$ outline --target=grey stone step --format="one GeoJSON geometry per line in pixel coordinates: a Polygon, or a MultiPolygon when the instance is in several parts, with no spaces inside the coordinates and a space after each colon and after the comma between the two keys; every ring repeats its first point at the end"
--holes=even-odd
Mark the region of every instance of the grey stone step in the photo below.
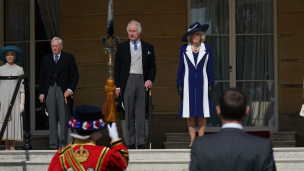
{"type": "MultiPolygon", "coordinates": [[[[146,150],[129,150],[129,158],[130,156],[129,165],[126,171],[152,171],[156,171],[160,170],[165,171],[186,171],[189,169],[190,157],[190,149],[148,149],[146,150]]],[[[53,156],[56,152],[56,150],[32,150],[28,151],[20,150],[14,151],[0,151],[0,170],[13,171],[11,170],[17,171],[32,170],[30,171],[47,170],[50,162],[53,156]]],[[[289,171],[304,170],[304,148],[273,148],[274,156],[277,168],[280,171],[289,171]]]]}
{"type": "Polygon", "coordinates": [[[296,145],[296,141],[294,140],[289,140],[287,141],[272,141],[272,144],[274,148],[279,147],[295,147],[296,145]]]}
{"type": "Polygon", "coordinates": [[[50,162],[48,161],[33,161],[35,162],[29,161],[0,161],[0,170],[7,171],[27,171],[25,170],[33,171],[37,171],[48,170],[48,169],[50,162]]]}
{"type": "Polygon", "coordinates": [[[274,156],[274,158],[302,158],[304,159],[304,148],[302,147],[296,147],[292,148],[273,148],[274,156]]]}
{"type": "Polygon", "coordinates": [[[190,142],[164,142],[165,148],[166,149],[187,149],[188,145],[189,147],[190,142]]]}
{"type": "Polygon", "coordinates": [[[146,150],[129,150],[129,157],[130,161],[137,160],[135,161],[144,160],[165,160],[169,159],[180,160],[190,160],[190,150],[188,149],[148,149],[146,150]]]}
{"type": "Polygon", "coordinates": [[[271,133],[270,135],[270,139],[273,141],[279,141],[292,140],[296,140],[296,132],[277,132],[275,133],[271,133]]]}
{"type": "MultiPolygon", "coordinates": [[[[189,146],[190,142],[164,142],[165,148],[166,149],[185,149],[189,146]]],[[[296,145],[296,141],[272,141],[272,144],[274,148],[283,147],[281,148],[286,147],[295,147],[296,145]]]]}
{"type": "MultiPolygon", "coordinates": [[[[15,145],[15,149],[18,150],[22,150],[24,145],[15,145]]],[[[6,145],[0,145],[0,150],[5,150],[6,149],[6,145]]]]}
{"type": "Polygon", "coordinates": [[[177,159],[171,160],[173,159],[169,159],[165,160],[143,160],[145,161],[137,160],[130,160],[126,171],[188,171],[189,169],[189,167],[190,159],[186,160],[177,159]]]}
{"type": "Polygon", "coordinates": [[[165,133],[167,139],[165,140],[168,142],[189,142],[191,141],[189,133],[165,133]]]}
{"type": "Polygon", "coordinates": [[[282,158],[276,159],[275,157],[275,161],[277,170],[282,171],[287,171],[291,170],[289,171],[301,170],[303,171],[304,169],[304,158],[282,158]]]}
{"type": "MultiPolygon", "coordinates": [[[[165,133],[167,140],[167,142],[164,142],[165,148],[166,149],[186,149],[188,146],[190,142],[190,137],[189,133],[165,133]]],[[[272,133],[270,139],[271,140],[272,140],[273,147],[294,147],[296,146],[296,142],[295,138],[296,132],[278,132],[276,133],[272,133]]]]}
{"type": "Polygon", "coordinates": [[[46,161],[50,162],[52,158],[57,151],[58,150],[31,150],[27,151],[23,150],[17,150],[13,151],[0,151],[0,161],[32,161],[30,162],[39,161],[46,161]]]}
{"type": "MultiPolygon", "coordinates": [[[[168,142],[190,142],[190,137],[189,133],[165,133],[167,139],[165,140],[168,142]]],[[[274,133],[271,133],[270,136],[270,140],[277,141],[294,140],[296,140],[296,132],[278,132],[274,133]]]]}
{"type": "MultiPolygon", "coordinates": [[[[44,135],[41,135],[37,136],[32,136],[31,139],[31,143],[33,150],[47,150],[51,149],[49,147],[49,136],[44,135]]],[[[15,149],[18,150],[22,150],[24,145],[24,142],[20,141],[17,141],[15,145],[15,149]]],[[[5,144],[3,140],[3,145],[0,145],[0,150],[5,150],[5,144]]]]}

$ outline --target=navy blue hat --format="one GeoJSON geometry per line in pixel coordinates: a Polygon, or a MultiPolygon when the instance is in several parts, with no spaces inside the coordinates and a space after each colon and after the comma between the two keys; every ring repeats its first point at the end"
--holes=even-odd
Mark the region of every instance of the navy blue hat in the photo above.
{"type": "Polygon", "coordinates": [[[5,53],[8,51],[14,51],[16,54],[16,58],[14,62],[15,63],[17,63],[21,61],[23,57],[23,51],[19,48],[15,46],[5,46],[1,48],[0,51],[0,60],[1,60],[5,63],[7,62],[5,57],[5,53]]]}
{"type": "Polygon", "coordinates": [[[92,131],[99,130],[105,128],[106,128],[106,124],[103,119],[102,114],[102,109],[96,106],[88,105],[80,105],[75,107],[74,106],[73,113],[74,111],[74,115],[71,119],[67,124],[67,128],[68,127],[75,130],[84,131],[92,131]]]}
{"type": "Polygon", "coordinates": [[[188,40],[187,38],[189,35],[198,31],[203,31],[204,33],[208,30],[209,26],[209,24],[204,24],[202,25],[198,22],[194,22],[196,23],[191,24],[186,34],[182,37],[182,41],[185,42],[189,41],[188,40]]]}

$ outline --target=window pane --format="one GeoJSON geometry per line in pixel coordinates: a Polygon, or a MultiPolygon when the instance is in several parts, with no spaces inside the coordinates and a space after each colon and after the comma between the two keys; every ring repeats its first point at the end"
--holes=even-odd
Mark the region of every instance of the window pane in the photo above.
{"type": "Polygon", "coordinates": [[[274,36],[264,36],[260,35],[258,36],[236,36],[236,46],[237,80],[274,80],[274,36]]]}
{"type": "Polygon", "coordinates": [[[259,82],[237,82],[237,87],[241,89],[245,94],[247,98],[247,104],[249,105],[250,109],[248,116],[244,119],[244,126],[275,126],[275,100],[274,81],[261,81],[259,82]]]}
{"type": "Polygon", "coordinates": [[[35,40],[48,40],[45,28],[43,24],[43,20],[40,12],[39,6],[37,0],[35,2],[35,40]]]}
{"type": "Polygon", "coordinates": [[[219,1],[211,0],[191,0],[191,23],[198,22],[201,24],[209,24],[209,28],[206,34],[229,34],[229,0],[223,0],[219,1]]]}
{"type": "Polygon", "coordinates": [[[212,57],[214,69],[214,79],[217,80],[229,80],[229,69],[227,69],[229,66],[229,37],[227,36],[208,36],[205,41],[204,43],[211,45],[212,51],[212,57]]]}
{"type": "Polygon", "coordinates": [[[4,40],[5,42],[18,41],[29,41],[30,37],[30,22],[29,18],[30,4],[30,0],[21,0],[23,1],[17,0],[4,0],[4,26],[5,24],[4,31],[4,40]]]}
{"type": "Polygon", "coordinates": [[[217,115],[215,107],[219,104],[218,103],[219,97],[221,93],[222,92],[226,89],[230,87],[229,82],[219,82],[215,84],[213,89],[212,100],[213,109],[214,117],[211,117],[207,118],[207,127],[220,127],[221,125],[221,120],[219,116],[217,115]]]}
{"type": "Polygon", "coordinates": [[[244,34],[263,33],[274,33],[274,29],[273,8],[273,0],[236,0],[235,8],[236,26],[236,34],[244,34]]]}
{"type": "Polygon", "coordinates": [[[20,48],[23,52],[23,59],[18,63],[16,64],[19,66],[23,67],[24,73],[26,75],[30,75],[30,43],[5,43],[4,46],[16,46],[20,48]]]}

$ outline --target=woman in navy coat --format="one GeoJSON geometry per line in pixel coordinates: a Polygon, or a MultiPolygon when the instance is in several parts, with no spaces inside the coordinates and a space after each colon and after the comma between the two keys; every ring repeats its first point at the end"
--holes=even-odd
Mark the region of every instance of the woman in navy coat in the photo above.
{"type": "Polygon", "coordinates": [[[180,106],[179,117],[187,118],[187,123],[189,131],[191,137],[191,141],[189,147],[191,148],[194,139],[196,135],[195,126],[195,117],[198,117],[198,135],[203,136],[205,131],[206,123],[206,117],[212,117],[213,113],[211,100],[212,88],[214,85],[214,75],[212,59],[212,55],[211,46],[203,43],[205,39],[205,33],[210,25],[207,24],[201,25],[197,21],[196,23],[191,24],[189,29],[186,34],[182,38],[182,42],[188,42],[188,44],[182,45],[180,49],[180,59],[177,76],[177,83],[178,93],[181,97],[180,106]]]}

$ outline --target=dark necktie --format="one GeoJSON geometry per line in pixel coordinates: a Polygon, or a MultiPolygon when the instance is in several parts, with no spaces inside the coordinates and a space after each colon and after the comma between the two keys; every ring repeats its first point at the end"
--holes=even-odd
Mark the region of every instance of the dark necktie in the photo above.
{"type": "Polygon", "coordinates": [[[57,64],[57,63],[59,59],[59,58],[56,54],[55,59],[56,60],[54,60],[56,64],[57,64]]]}

